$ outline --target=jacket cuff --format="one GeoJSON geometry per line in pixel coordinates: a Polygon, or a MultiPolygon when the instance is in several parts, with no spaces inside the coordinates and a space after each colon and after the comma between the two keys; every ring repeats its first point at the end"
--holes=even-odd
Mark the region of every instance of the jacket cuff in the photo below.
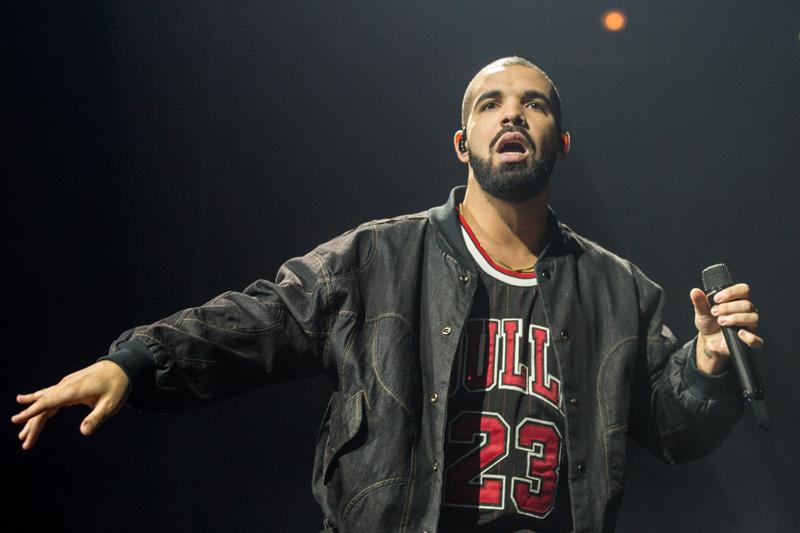
{"type": "Polygon", "coordinates": [[[687,355],[687,362],[683,369],[682,378],[685,383],[697,398],[706,400],[723,398],[737,394],[739,386],[735,373],[730,368],[730,361],[726,370],[718,374],[711,375],[703,372],[698,369],[696,363],[696,349],[697,337],[690,344],[689,351],[687,355]]]}
{"type": "Polygon", "coordinates": [[[154,355],[152,353],[144,343],[138,340],[131,340],[122,342],[117,345],[117,350],[104,356],[99,358],[98,361],[105,360],[109,360],[119,365],[128,377],[131,383],[135,380],[138,375],[156,366],[154,355]]]}

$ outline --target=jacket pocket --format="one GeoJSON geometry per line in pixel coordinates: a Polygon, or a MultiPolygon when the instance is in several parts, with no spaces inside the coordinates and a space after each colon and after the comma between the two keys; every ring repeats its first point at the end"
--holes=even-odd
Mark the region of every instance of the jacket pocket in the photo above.
{"type": "Polygon", "coordinates": [[[368,406],[365,390],[360,390],[348,399],[338,409],[334,406],[330,415],[330,427],[323,457],[323,480],[325,484],[329,481],[335,469],[338,457],[352,449],[356,448],[365,435],[361,428],[366,425],[365,411],[368,406]]]}

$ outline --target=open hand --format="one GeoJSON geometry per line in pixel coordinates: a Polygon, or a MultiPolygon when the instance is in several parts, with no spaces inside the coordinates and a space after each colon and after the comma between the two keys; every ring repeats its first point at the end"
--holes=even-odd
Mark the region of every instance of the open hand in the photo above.
{"type": "Polygon", "coordinates": [[[116,363],[104,360],[66,376],[57,384],[29,394],[21,394],[17,396],[17,402],[29,407],[11,417],[11,421],[16,424],[25,424],[18,437],[23,442],[22,448],[27,451],[34,446],[48,419],[56,414],[61,407],[81,404],[89,406],[92,410],[83,420],[80,427],[81,433],[86,436],[91,435],[106,420],[121,409],[125,402],[129,393],[129,379],[123,370],[116,363]]]}

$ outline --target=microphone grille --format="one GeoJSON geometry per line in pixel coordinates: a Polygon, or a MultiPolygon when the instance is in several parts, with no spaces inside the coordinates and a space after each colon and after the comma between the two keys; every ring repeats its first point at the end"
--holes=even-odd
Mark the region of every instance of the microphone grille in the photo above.
{"type": "Polygon", "coordinates": [[[724,263],[719,263],[705,268],[702,272],[702,280],[704,292],[708,293],[712,291],[719,290],[733,284],[732,277],[727,267],[724,263]]]}

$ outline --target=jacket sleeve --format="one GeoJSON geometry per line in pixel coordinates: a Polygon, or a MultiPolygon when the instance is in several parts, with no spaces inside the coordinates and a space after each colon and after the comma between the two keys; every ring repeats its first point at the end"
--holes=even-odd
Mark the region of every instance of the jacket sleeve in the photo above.
{"type": "Polygon", "coordinates": [[[241,292],[225,292],[201,306],[183,310],[153,324],[129,329],[112,343],[109,355],[102,357],[120,365],[131,379],[132,387],[128,404],[142,411],[166,411],[201,405],[264,385],[297,377],[316,375],[327,370],[325,347],[333,316],[330,309],[331,278],[326,272],[323,257],[314,251],[304,256],[289,260],[280,268],[275,282],[257,280],[241,292]]]}
{"type": "Polygon", "coordinates": [[[671,331],[663,322],[664,294],[662,288],[644,276],[637,268],[633,268],[639,294],[641,327],[639,357],[633,371],[629,427],[632,438],[667,463],[674,464],[691,460],[707,454],[717,447],[734,426],[742,414],[744,401],[732,367],[719,375],[708,375],[698,369],[695,362],[696,338],[680,347],[671,331]]]}

